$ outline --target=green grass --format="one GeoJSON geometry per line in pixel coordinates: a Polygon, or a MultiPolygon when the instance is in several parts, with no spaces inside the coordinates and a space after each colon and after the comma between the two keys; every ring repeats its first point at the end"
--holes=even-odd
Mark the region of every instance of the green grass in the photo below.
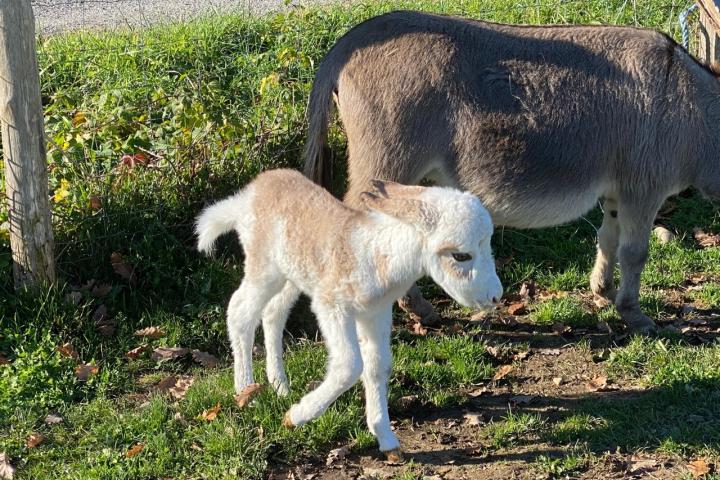
{"type": "MultiPolygon", "coordinates": [[[[539,415],[527,413],[514,413],[511,411],[500,421],[490,424],[488,428],[489,434],[493,447],[498,448],[508,447],[517,443],[521,438],[526,436],[531,433],[541,431],[544,427],[544,421],[539,415]]],[[[527,440],[523,438],[521,441],[525,442],[527,440]]]]}
{"type": "Polygon", "coordinates": [[[568,297],[552,298],[545,302],[539,304],[531,313],[531,317],[534,322],[540,325],[550,325],[557,323],[578,327],[594,325],[596,321],[595,317],[588,312],[580,300],[567,296],[568,297]]]}
{"type": "MultiPolygon", "coordinates": [[[[192,220],[205,203],[239,188],[262,169],[284,166],[298,168],[306,129],[303,115],[316,66],[336,39],[359,21],[395,8],[423,9],[505,22],[538,23],[618,23],[657,27],[678,38],[677,16],[687,3],[663,1],[541,1],[522,5],[510,0],[454,2],[426,0],[414,2],[374,2],[346,8],[299,9],[258,19],[239,15],[207,17],[190,23],[111,33],[75,33],[38,39],[59,278],[59,285],[38,295],[13,291],[8,233],[0,227],[0,353],[12,362],[0,367],[0,452],[6,451],[19,469],[19,478],[260,478],[269,466],[325,449],[335,442],[354,441],[357,449],[375,445],[364,425],[360,386],[347,393],[316,422],[292,432],[279,428],[283,412],[324,370],[324,350],[311,342],[296,340],[289,342],[288,369],[294,388],[290,399],[280,399],[268,390],[246,411],[233,406],[230,372],[204,370],[185,362],[157,364],[147,359],[125,360],[123,354],[142,343],[132,332],[147,326],[161,326],[168,335],[149,343],[153,346],[187,346],[228,358],[223,308],[242,277],[239,248],[234,240],[224,240],[216,259],[201,258],[193,249],[192,220]],[[193,374],[197,379],[184,401],[149,395],[146,383],[174,372],[193,374]],[[98,363],[101,372],[84,383],[72,375],[76,363],[56,350],[69,341],[85,363],[98,363]],[[109,258],[117,251],[137,270],[138,284],[130,285],[115,274],[109,258]],[[97,331],[92,313],[103,304],[116,325],[116,334],[105,338],[97,331]],[[196,415],[220,401],[223,409],[215,422],[201,422],[196,415]],[[113,287],[100,299],[80,287],[91,281],[113,287]],[[39,448],[27,449],[25,439],[31,432],[42,432],[48,439],[39,448]],[[122,168],[122,156],[142,154],[151,164],[122,168]],[[46,427],[42,420],[48,412],[60,412],[65,422],[46,427]],[[147,445],[141,454],[127,459],[124,453],[137,442],[147,445]],[[79,290],[82,299],[76,306],[66,296],[79,290]]],[[[515,413],[494,426],[493,441],[502,446],[538,430],[560,441],[582,441],[594,448],[653,448],[685,452],[718,452],[717,346],[690,346],[670,338],[658,343],[638,340],[614,350],[609,372],[617,378],[635,378],[648,387],[647,394],[624,401],[579,400],[556,425],[515,413]],[[690,412],[708,421],[695,426],[690,412]]],[[[614,310],[589,311],[571,293],[585,288],[595,249],[595,231],[602,218],[596,209],[572,225],[538,231],[498,230],[493,242],[497,257],[514,257],[499,273],[510,293],[531,278],[541,287],[571,294],[535,306],[531,314],[536,323],[593,326],[598,319],[617,320],[614,310]]],[[[417,395],[428,408],[454,405],[463,401],[459,388],[489,379],[493,371],[483,343],[464,335],[416,337],[401,333],[394,338],[395,367],[391,383],[391,404],[404,395],[417,395]]],[[[666,224],[682,234],[668,246],[652,242],[649,264],[643,275],[643,305],[654,316],[666,314],[667,306],[659,288],[680,288],[690,274],[720,275],[720,249],[696,249],[691,229],[720,230],[720,213],[690,191],[674,199],[675,209],[666,224]]],[[[718,284],[710,282],[688,294],[708,308],[719,308],[718,284]]],[[[315,327],[305,307],[296,308],[290,327],[297,336],[315,327]]],[[[329,141],[341,172],[345,142],[340,126],[334,125],[329,141]]],[[[572,459],[541,461],[549,474],[573,471],[572,459]]],[[[7,221],[7,205],[0,205],[0,225],[7,221]]],[[[437,287],[426,285],[425,291],[439,296],[437,287]]]]}

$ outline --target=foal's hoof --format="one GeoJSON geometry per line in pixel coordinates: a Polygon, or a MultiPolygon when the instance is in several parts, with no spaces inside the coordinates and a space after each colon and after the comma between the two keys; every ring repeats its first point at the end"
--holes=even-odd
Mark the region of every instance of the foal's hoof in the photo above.
{"type": "Polygon", "coordinates": [[[288,410],[284,415],[282,422],[282,426],[288,429],[294,429],[295,427],[290,417],[290,413],[288,410]]]}
{"type": "Polygon", "coordinates": [[[393,465],[397,465],[405,463],[405,460],[401,450],[399,448],[384,452],[386,457],[386,463],[393,465]]]}

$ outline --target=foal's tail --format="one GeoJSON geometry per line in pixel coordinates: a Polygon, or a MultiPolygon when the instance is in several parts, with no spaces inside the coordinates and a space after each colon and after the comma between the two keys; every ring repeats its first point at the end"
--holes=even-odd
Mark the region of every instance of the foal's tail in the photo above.
{"type": "Polygon", "coordinates": [[[213,253],[216,239],[221,235],[234,229],[238,231],[241,217],[250,213],[249,203],[248,199],[250,191],[246,188],[236,194],[205,208],[197,218],[195,225],[195,232],[198,238],[198,250],[209,255],[213,253]]]}

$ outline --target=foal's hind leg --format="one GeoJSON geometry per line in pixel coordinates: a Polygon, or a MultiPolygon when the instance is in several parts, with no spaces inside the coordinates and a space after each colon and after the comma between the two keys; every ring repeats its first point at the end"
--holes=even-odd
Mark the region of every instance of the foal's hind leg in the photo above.
{"type": "Polygon", "coordinates": [[[617,253],[620,233],[618,221],[618,208],[617,201],[613,199],[606,199],[603,203],[604,215],[602,225],[598,233],[598,245],[595,264],[590,279],[590,283],[591,289],[596,298],[596,303],[600,306],[604,306],[614,301],[616,295],[616,291],[614,283],[614,268],[617,261],[617,253]]]}
{"type": "Polygon", "coordinates": [[[281,397],[289,394],[289,385],[282,360],[283,348],[283,332],[289,314],[300,293],[296,286],[288,281],[280,292],[271,299],[263,311],[262,322],[266,353],[266,363],[267,377],[270,384],[281,397]]]}
{"type": "Polygon", "coordinates": [[[279,292],[283,283],[275,280],[252,278],[246,275],[239,288],[235,291],[230,300],[227,311],[227,326],[234,359],[234,384],[236,393],[240,393],[244,387],[254,383],[252,368],[252,348],[256,330],[260,320],[263,309],[272,296],[279,292]]]}

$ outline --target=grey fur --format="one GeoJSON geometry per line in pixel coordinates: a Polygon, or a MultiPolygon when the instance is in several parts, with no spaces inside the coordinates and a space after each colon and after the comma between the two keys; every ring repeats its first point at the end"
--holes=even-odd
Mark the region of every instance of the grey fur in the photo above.
{"type": "Polygon", "coordinates": [[[310,133],[306,151],[306,175],[327,186],[329,166],[322,157],[332,97],[336,93],[338,112],[348,137],[348,189],[345,200],[355,205],[373,177],[411,184],[427,178],[477,193],[498,225],[520,228],[540,228],[572,221],[591,209],[601,197],[608,206],[599,235],[597,260],[591,276],[591,288],[598,297],[613,300],[628,325],[642,331],[654,330],[654,323],[640,311],[638,300],[640,275],[646,261],[650,231],[657,210],[667,197],[693,185],[710,197],[720,198],[720,81],[665,34],[646,29],[605,26],[524,26],[504,25],[401,10],[376,17],[353,28],[335,44],[318,69],[309,104],[310,133]],[[623,277],[616,299],[612,273],[617,260],[623,277]]]}

